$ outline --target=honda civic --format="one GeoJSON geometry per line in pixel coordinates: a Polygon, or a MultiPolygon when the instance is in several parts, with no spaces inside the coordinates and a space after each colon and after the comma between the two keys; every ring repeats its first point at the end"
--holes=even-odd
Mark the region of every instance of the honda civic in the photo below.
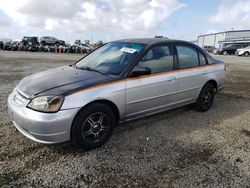
{"type": "Polygon", "coordinates": [[[50,144],[64,142],[70,140],[87,150],[99,147],[109,139],[115,126],[119,123],[140,118],[167,110],[190,104],[195,104],[195,108],[199,111],[204,112],[210,109],[214,101],[215,94],[224,87],[225,75],[225,66],[223,62],[215,59],[201,48],[194,44],[185,41],[154,38],[141,38],[120,40],[108,43],[73,64],[37,73],[22,79],[9,96],[8,101],[8,112],[15,126],[24,136],[41,143],[50,144]]]}

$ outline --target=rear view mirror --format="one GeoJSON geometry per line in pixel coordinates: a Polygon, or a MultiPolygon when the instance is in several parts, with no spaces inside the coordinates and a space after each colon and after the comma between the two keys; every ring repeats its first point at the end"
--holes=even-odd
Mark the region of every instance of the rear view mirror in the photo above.
{"type": "Polygon", "coordinates": [[[131,77],[135,77],[140,76],[147,75],[151,74],[151,69],[147,67],[143,67],[138,66],[134,67],[134,68],[131,73],[131,77]]]}

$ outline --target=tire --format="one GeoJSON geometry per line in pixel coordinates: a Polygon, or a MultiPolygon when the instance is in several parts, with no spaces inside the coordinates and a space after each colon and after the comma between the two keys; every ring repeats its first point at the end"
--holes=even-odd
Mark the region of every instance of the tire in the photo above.
{"type": "Polygon", "coordinates": [[[47,42],[43,41],[40,43],[44,46],[47,44],[45,43],[47,42]]]}
{"type": "Polygon", "coordinates": [[[81,111],[78,114],[75,118],[75,119],[72,126],[71,133],[71,140],[80,147],[86,150],[90,150],[101,146],[109,139],[112,134],[115,124],[116,121],[115,116],[113,112],[110,107],[104,104],[99,103],[95,103],[85,108],[81,111]]]}
{"type": "Polygon", "coordinates": [[[250,56],[249,55],[249,52],[245,52],[244,55],[246,57],[250,56]]]}
{"type": "Polygon", "coordinates": [[[215,89],[213,85],[210,83],[206,83],[203,87],[196,102],[196,110],[202,112],[208,111],[211,107],[213,105],[215,93],[215,89]]]}
{"type": "Polygon", "coordinates": [[[227,51],[222,51],[224,52],[221,54],[226,55],[228,54],[227,51]]]}

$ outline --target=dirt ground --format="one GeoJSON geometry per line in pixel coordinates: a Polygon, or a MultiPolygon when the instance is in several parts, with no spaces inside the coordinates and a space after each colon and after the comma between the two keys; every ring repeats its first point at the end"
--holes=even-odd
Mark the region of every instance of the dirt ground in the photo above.
{"type": "Polygon", "coordinates": [[[197,112],[188,106],[117,126],[110,140],[101,148],[87,152],[73,146],[69,142],[55,145],[46,145],[33,142],[16,131],[9,119],[7,113],[7,97],[19,80],[26,76],[39,71],[72,63],[82,56],[76,55],[11,52],[0,52],[0,183],[0,187],[96,187],[217,187],[250,187],[250,57],[222,56],[214,56],[225,61],[227,66],[227,79],[224,91],[218,94],[212,109],[204,113],[197,112]]]}

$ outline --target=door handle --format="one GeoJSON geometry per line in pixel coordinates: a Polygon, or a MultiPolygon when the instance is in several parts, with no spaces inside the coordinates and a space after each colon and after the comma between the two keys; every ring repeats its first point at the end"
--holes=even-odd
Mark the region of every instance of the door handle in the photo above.
{"type": "Polygon", "coordinates": [[[207,69],[205,72],[204,70],[202,74],[208,74],[209,72],[207,69]]]}
{"type": "Polygon", "coordinates": [[[170,77],[169,77],[165,80],[170,81],[174,81],[176,78],[176,76],[172,76],[170,77]]]}

